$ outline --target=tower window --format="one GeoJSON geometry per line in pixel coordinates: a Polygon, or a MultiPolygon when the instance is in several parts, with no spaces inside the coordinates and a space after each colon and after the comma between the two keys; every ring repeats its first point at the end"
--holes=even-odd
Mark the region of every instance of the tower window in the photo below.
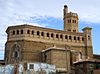
{"type": "Polygon", "coordinates": [[[90,40],[90,36],[88,34],[88,40],[90,40]]]}
{"type": "Polygon", "coordinates": [[[75,22],[76,24],[76,19],[75,22]]]}
{"type": "Polygon", "coordinates": [[[23,34],[23,30],[21,30],[21,34],[23,34]]]}
{"type": "Polygon", "coordinates": [[[69,21],[68,19],[68,23],[71,23],[71,18],[69,21]]]}
{"type": "Polygon", "coordinates": [[[67,36],[67,35],[65,35],[65,39],[69,38],[67,36]]]}
{"type": "Polygon", "coordinates": [[[51,33],[51,37],[54,37],[53,33],[51,33]]]}
{"type": "Polygon", "coordinates": [[[19,30],[17,30],[17,34],[19,34],[19,30]]]}
{"type": "Polygon", "coordinates": [[[73,22],[74,24],[74,19],[73,22]]]}
{"type": "Polygon", "coordinates": [[[49,37],[49,33],[47,33],[47,37],[49,37]]]}
{"type": "Polygon", "coordinates": [[[13,31],[13,35],[15,35],[15,31],[13,31]]]}
{"type": "Polygon", "coordinates": [[[73,32],[76,32],[76,30],[73,30],[73,32]]]}
{"type": "Polygon", "coordinates": [[[30,34],[30,30],[27,30],[27,34],[30,34]]]}
{"type": "Polygon", "coordinates": [[[41,32],[41,36],[44,36],[44,32],[41,32]]]}
{"type": "Polygon", "coordinates": [[[56,34],[56,38],[60,37],[58,36],[60,35],[56,34]]]}
{"type": "Polygon", "coordinates": [[[69,37],[70,41],[72,38],[70,35],[69,37]]]}
{"type": "Polygon", "coordinates": [[[37,31],[37,35],[41,34],[39,33],[41,32],[37,31]]]}

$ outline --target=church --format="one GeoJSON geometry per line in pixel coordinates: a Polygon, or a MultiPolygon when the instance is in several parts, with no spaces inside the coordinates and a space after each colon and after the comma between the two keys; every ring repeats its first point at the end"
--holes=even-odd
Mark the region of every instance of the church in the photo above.
{"type": "Polygon", "coordinates": [[[60,73],[61,71],[62,73],[63,74],[68,74],[71,72],[71,68],[73,64],[74,63],[78,61],[89,59],[91,60],[93,57],[92,39],[92,37],[91,32],[92,28],[88,27],[83,28],[81,33],[78,30],[78,14],[73,12],[69,12],[68,10],[68,6],[66,5],[64,5],[63,14],[64,27],[63,30],[60,30],[48,28],[35,26],[27,24],[23,24],[14,26],[9,26],[6,31],[7,35],[7,41],[5,45],[5,64],[23,63],[23,65],[27,65],[25,64],[30,63],[34,62],[34,63],[38,62],[43,63],[52,64],[56,66],[56,71],[60,73]]]}

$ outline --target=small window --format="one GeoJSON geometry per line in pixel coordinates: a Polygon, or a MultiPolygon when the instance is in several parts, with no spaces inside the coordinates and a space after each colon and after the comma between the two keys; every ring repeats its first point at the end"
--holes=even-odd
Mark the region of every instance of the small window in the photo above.
{"type": "Polygon", "coordinates": [[[17,34],[19,34],[19,30],[17,30],[17,34]]]}
{"type": "Polygon", "coordinates": [[[71,23],[71,20],[68,20],[68,23],[71,23]]]}
{"type": "Polygon", "coordinates": [[[70,35],[69,37],[70,41],[72,38],[70,35]]]}
{"type": "Polygon", "coordinates": [[[30,34],[30,30],[27,30],[27,34],[30,34]]]}
{"type": "Polygon", "coordinates": [[[76,32],[76,30],[73,30],[73,32],[76,32]]]}
{"type": "Polygon", "coordinates": [[[90,36],[88,34],[88,40],[90,40],[90,36]]]}
{"type": "Polygon", "coordinates": [[[63,37],[63,35],[60,35],[61,40],[63,37]]]}
{"type": "Polygon", "coordinates": [[[34,31],[32,30],[31,34],[32,32],[32,35],[34,35],[34,31]]]}
{"type": "Polygon", "coordinates": [[[34,69],[34,64],[30,64],[29,68],[32,69],[34,69]]]}
{"type": "Polygon", "coordinates": [[[75,22],[76,24],[76,19],[75,22]]]}
{"type": "Polygon", "coordinates": [[[51,37],[54,37],[53,33],[51,33],[51,37]]]}
{"type": "Polygon", "coordinates": [[[21,30],[21,34],[23,34],[23,30],[21,30]]]}
{"type": "Polygon", "coordinates": [[[37,31],[37,35],[41,34],[39,33],[41,32],[37,31]]]}
{"type": "Polygon", "coordinates": [[[80,37],[77,37],[77,40],[80,40],[80,37]]]}
{"type": "Polygon", "coordinates": [[[74,19],[73,22],[74,23],[75,23],[74,19]]]}
{"type": "Polygon", "coordinates": [[[47,37],[49,37],[49,33],[47,33],[47,37]]]}
{"type": "Polygon", "coordinates": [[[41,36],[44,36],[44,32],[41,32],[41,36]]]}
{"type": "Polygon", "coordinates": [[[14,57],[15,59],[19,57],[18,51],[15,51],[14,53],[14,57]]]}
{"type": "Polygon", "coordinates": [[[59,38],[59,36],[60,35],[56,34],[56,38],[59,38]]]}
{"type": "Polygon", "coordinates": [[[82,37],[82,41],[84,41],[84,37],[82,37]]]}
{"type": "Polygon", "coordinates": [[[74,40],[76,40],[76,36],[74,36],[74,40]]]}
{"type": "Polygon", "coordinates": [[[15,31],[13,31],[13,35],[15,35],[15,31]]]}
{"type": "Polygon", "coordinates": [[[69,38],[67,37],[69,36],[65,35],[65,39],[69,38]]]}

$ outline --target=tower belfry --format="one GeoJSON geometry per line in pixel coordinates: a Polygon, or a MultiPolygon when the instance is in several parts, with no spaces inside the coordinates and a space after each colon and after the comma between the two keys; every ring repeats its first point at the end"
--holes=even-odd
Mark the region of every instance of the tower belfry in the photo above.
{"type": "Polygon", "coordinates": [[[64,5],[64,10],[63,8],[64,16],[64,29],[65,31],[74,32],[78,32],[78,17],[77,13],[69,12],[68,13],[68,9],[67,5],[64,5]]]}

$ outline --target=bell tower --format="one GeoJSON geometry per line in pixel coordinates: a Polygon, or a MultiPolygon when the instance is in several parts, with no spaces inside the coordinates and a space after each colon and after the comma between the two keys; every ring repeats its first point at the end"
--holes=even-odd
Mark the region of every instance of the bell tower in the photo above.
{"type": "Polygon", "coordinates": [[[68,9],[67,5],[64,5],[63,13],[64,11],[63,15],[64,13],[64,19],[63,17],[64,23],[64,29],[65,31],[74,32],[78,32],[78,17],[77,13],[69,12],[68,13],[68,9]]]}

